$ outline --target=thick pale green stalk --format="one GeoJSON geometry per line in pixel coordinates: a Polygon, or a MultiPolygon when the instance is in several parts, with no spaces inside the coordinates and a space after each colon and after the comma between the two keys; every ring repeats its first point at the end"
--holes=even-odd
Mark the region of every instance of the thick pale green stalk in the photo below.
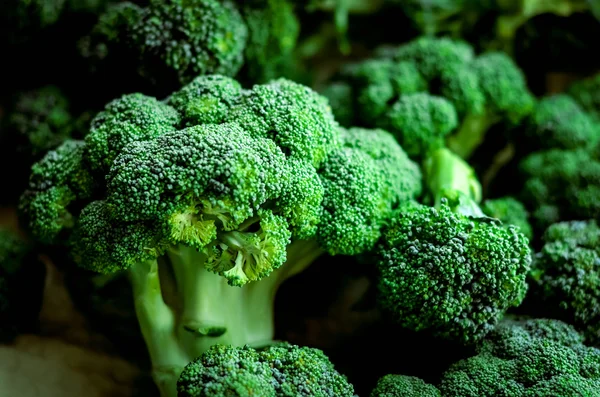
{"type": "Polygon", "coordinates": [[[157,260],[148,260],[132,266],[129,272],[134,298],[135,308],[142,335],[146,343],[153,366],[153,377],[163,397],[176,397],[176,384],[179,374],[188,361],[188,357],[180,347],[175,332],[175,316],[172,309],[163,301],[157,260]]]}

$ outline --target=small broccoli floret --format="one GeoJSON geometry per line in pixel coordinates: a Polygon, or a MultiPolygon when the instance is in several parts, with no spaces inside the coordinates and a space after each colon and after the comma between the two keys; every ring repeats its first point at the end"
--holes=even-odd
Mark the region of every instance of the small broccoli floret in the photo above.
{"type": "Polygon", "coordinates": [[[571,150],[579,148],[590,148],[595,146],[600,138],[600,133],[593,120],[574,99],[564,94],[556,94],[540,100],[530,118],[526,123],[524,134],[527,145],[534,150],[557,149],[564,149],[571,150]]]}
{"type": "Polygon", "coordinates": [[[422,380],[416,377],[401,375],[386,375],[379,379],[375,387],[370,394],[371,397],[441,397],[440,391],[435,386],[426,383],[422,380]]]}
{"type": "Polygon", "coordinates": [[[102,58],[111,59],[111,53],[116,54],[112,62],[119,62],[122,68],[129,68],[154,83],[173,88],[189,82],[198,75],[213,74],[235,75],[243,65],[243,55],[248,35],[248,28],[236,6],[231,1],[203,0],[151,0],[147,6],[143,7],[127,2],[117,4],[109,8],[101,17],[92,34],[91,52],[100,53],[102,58]]]}
{"type": "Polygon", "coordinates": [[[100,172],[106,172],[123,147],[134,141],[142,141],[155,138],[164,133],[174,130],[179,122],[180,116],[173,108],[151,97],[140,94],[128,94],[111,102],[92,120],[90,133],[85,137],[86,151],[86,160],[91,168],[100,172]]]}
{"type": "Polygon", "coordinates": [[[22,196],[19,205],[24,223],[38,241],[45,243],[53,243],[64,228],[71,228],[74,224],[73,215],[70,211],[70,207],[73,202],[90,198],[95,188],[95,183],[83,162],[84,142],[75,140],[67,140],[55,150],[48,152],[42,160],[32,166],[29,187],[22,196]]]}
{"type": "Polygon", "coordinates": [[[485,200],[482,206],[482,210],[486,215],[500,220],[506,225],[515,225],[530,241],[533,237],[533,231],[529,221],[529,213],[521,202],[512,197],[501,197],[503,198],[485,200]]]}
{"type": "Polygon", "coordinates": [[[333,82],[328,84],[320,90],[320,94],[327,98],[331,107],[336,120],[344,127],[349,127],[353,125],[355,116],[354,113],[354,99],[351,85],[345,82],[340,81],[338,82],[333,82]]]}
{"type": "Polygon", "coordinates": [[[337,132],[338,124],[334,118],[327,100],[323,97],[305,86],[286,79],[278,79],[267,84],[255,85],[242,99],[240,105],[232,110],[229,119],[238,123],[254,137],[262,137],[272,139],[284,152],[287,156],[307,159],[317,167],[322,162],[337,143],[337,132]]]}
{"type": "Polygon", "coordinates": [[[569,88],[567,92],[576,102],[598,122],[600,122],[600,74],[598,74],[589,78],[578,81],[572,84],[569,88]]]}
{"type": "Polygon", "coordinates": [[[521,161],[520,168],[524,180],[524,184],[519,198],[531,212],[535,228],[543,230],[553,223],[570,220],[598,218],[600,214],[600,203],[597,199],[600,195],[600,161],[595,153],[583,149],[569,150],[552,149],[532,153],[521,161]]]}
{"type": "Polygon", "coordinates": [[[421,173],[416,164],[410,160],[402,149],[388,132],[381,130],[371,130],[352,128],[342,132],[342,147],[332,152],[320,169],[319,174],[325,190],[321,223],[317,236],[321,246],[331,254],[353,255],[371,250],[380,235],[380,229],[391,214],[393,209],[401,202],[416,198],[421,192],[421,173]]]}
{"type": "Polygon", "coordinates": [[[575,325],[586,337],[589,342],[596,344],[600,338],[600,229],[595,220],[563,222],[554,224],[547,229],[543,237],[544,245],[536,258],[531,276],[531,281],[535,295],[545,306],[555,308],[552,314],[563,320],[575,325]]]}
{"type": "Polygon", "coordinates": [[[445,137],[458,126],[458,118],[454,105],[444,98],[424,93],[415,93],[401,96],[399,100],[393,104],[386,115],[389,130],[393,132],[401,145],[412,158],[422,158],[432,151],[444,146],[445,137]]]}
{"type": "Polygon", "coordinates": [[[598,374],[600,362],[600,350],[584,346],[574,330],[562,322],[555,320],[534,319],[536,320],[507,321],[501,323],[488,336],[478,349],[477,355],[452,365],[443,376],[439,387],[443,396],[455,397],[491,397],[497,395],[539,397],[552,395],[569,396],[581,395],[596,396],[600,382],[598,374]]]}
{"type": "Polygon", "coordinates": [[[287,77],[287,69],[293,58],[293,54],[300,31],[300,24],[294,12],[294,3],[287,0],[248,0],[239,2],[243,4],[241,11],[248,28],[248,42],[244,53],[248,76],[251,81],[258,83],[263,83],[276,78],[287,77]]]}
{"type": "Polygon", "coordinates": [[[319,349],[294,345],[285,343],[278,345],[272,346],[260,352],[261,359],[270,364],[277,396],[288,397],[330,396],[349,397],[354,396],[354,389],[345,376],[339,373],[326,355],[319,349]]]}
{"type": "Polygon", "coordinates": [[[240,347],[221,345],[215,345],[202,355],[187,365],[179,377],[177,384],[178,397],[225,397],[229,396],[248,397],[256,396],[275,397],[276,395],[272,380],[271,367],[270,363],[262,360],[258,352],[248,346],[240,347]]]}

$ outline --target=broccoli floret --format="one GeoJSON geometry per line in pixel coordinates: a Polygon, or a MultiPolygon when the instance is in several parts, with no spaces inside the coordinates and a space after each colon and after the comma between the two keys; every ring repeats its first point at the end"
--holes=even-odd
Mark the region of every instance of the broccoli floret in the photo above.
{"type": "Polygon", "coordinates": [[[209,397],[231,396],[298,397],[307,396],[324,397],[328,396],[353,397],[354,390],[345,377],[337,372],[333,365],[321,350],[312,348],[283,343],[258,351],[247,346],[237,347],[218,345],[213,346],[201,356],[189,363],[180,376],[177,385],[178,397],[209,397]]]}
{"type": "Polygon", "coordinates": [[[572,84],[566,93],[573,98],[578,104],[596,120],[596,122],[600,122],[600,74],[598,74],[589,78],[578,81],[572,84]]]}
{"type": "Polygon", "coordinates": [[[253,396],[276,397],[275,389],[272,380],[271,367],[269,362],[263,360],[257,351],[247,346],[237,347],[222,345],[215,345],[202,355],[188,364],[180,375],[177,384],[178,397],[223,397],[230,396],[249,397],[253,396]]]}
{"type": "Polygon", "coordinates": [[[386,115],[389,130],[393,132],[404,150],[413,158],[422,158],[432,151],[444,146],[444,141],[447,135],[457,127],[458,123],[457,113],[453,105],[445,98],[423,93],[415,93],[401,96],[391,107],[386,115]]]}
{"type": "Polygon", "coordinates": [[[600,131],[592,119],[575,100],[564,94],[556,94],[540,100],[531,116],[525,124],[523,144],[531,151],[551,149],[562,149],[571,150],[579,148],[593,148],[600,139],[600,131]]]}
{"type": "Polygon", "coordinates": [[[0,127],[0,163],[6,169],[10,168],[16,182],[11,187],[6,186],[1,195],[0,201],[5,204],[13,204],[26,188],[27,174],[32,164],[37,161],[48,151],[55,148],[71,136],[77,136],[81,127],[69,109],[69,101],[56,86],[45,86],[39,89],[18,93],[14,99],[13,105],[8,109],[0,127]]]}
{"type": "Polygon", "coordinates": [[[120,69],[129,68],[129,72],[136,72],[153,84],[172,89],[187,83],[198,75],[211,74],[235,75],[242,68],[248,35],[248,29],[240,12],[231,1],[203,0],[152,0],[144,7],[128,2],[118,3],[108,9],[100,18],[92,33],[86,52],[95,53],[100,62],[112,58],[112,62],[119,62],[120,69]]]}
{"type": "Polygon", "coordinates": [[[482,205],[482,210],[485,215],[498,219],[503,222],[506,226],[513,225],[530,240],[533,238],[533,231],[529,221],[529,213],[521,202],[512,197],[503,197],[501,198],[485,200],[482,205]]]}
{"type": "Polygon", "coordinates": [[[398,324],[415,331],[426,331],[438,336],[467,343],[477,342],[491,330],[507,309],[521,303],[527,290],[526,275],[530,268],[531,258],[528,239],[513,226],[503,227],[499,221],[484,216],[478,204],[480,192],[473,170],[457,156],[446,149],[439,149],[426,160],[424,172],[426,183],[436,208],[415,204],[400,209],[384,230],[377,252],[379,304],[398,324]]]}
{"type": "Polygon", "coordinates": [[[247,0],[240,1],[242,14],[247,25],[249,34],[248,41],[244,54],[247,71],[246,73],[251,81],[258,83],[262,83],[276,78],[287,77],[293,58],[293,54],[300,31],[300,24],[294,12],[294,3],[287,0],[247,0]]]}
{"type": "Polygon", "coordinates": [[[452,365],[443,376],[439,386],[443,396],[455,397],[490,397],[499,395],[540,397],[545,396],[572,396],[576,395],[597,396],[600,384],[599,370],[600,360],[600,350],[584,346],[577,334],[572,328],[557,320],[534,319],[515,321],[511,320],[500,323],[488,336],[478,348],[478,354],[452,365]]]}
{"type": "Polygon", "coordinates": [[[532,111],[535,101],[527,87],[524,75],[514,61],[504,53],[492,52],[476,55],[472,46],[464,41],[447,38],[421,37],[397,47],[388,47],[377,49],[375,58],[347,68],[344,74],[353,87],[359,121],[366,126],[386,128],[397,135],[411,156],[425,157],[429,147],[421,147],[430,140],[438,142],[446,140],[449,148],[464,158],[470,157],[483,141],[487,132],[494,126],[503,123],[517,125],[532,111]]]}
{"type": "Polygon", "coordinates": [[[370,394],[371,397],[441,397],[440,391],[435,386],[426,383],[422,380],[418,378],[410,376],[389,374],[391,375],[386,375],[379,379],[375,387],[370,394]]]}
{"type": "Polygon", "coordinates": [[[55,243],[62,229],[73,227],[75,221],[70,210],[71,205],[78,200],[86,200],[93,195],[96,184],[84,163],[83,157],[85,148],[85,142],[76,140],[67,140],[55,150],[49,152],[38,162],[32,165],[28,188],[23,194],[20,200],[19,207],[23,221],[36,240],[45,244],[55,243]]]}
{"type": "Polygon", "coordinates": [[[544,307],[555,308],[551,314],[574,325],[585,335],[588,342],[597,344],[600,338],[600,229],[595,220],[563,222],[554,224],[547,229],[543,237],[544,245],[536,257],[530,279],[533,286],[534,296],[542,302],[544,307]]]}
{"type": "Polygon", "coordinates": [[[543,230],[553,223],[572,220],[598,218],[600,214],[600,203],[597,199],[600,195],[600,160],[595,153],[583,149],[571,150],[550,149],[533,153],[523,159],[519,165],[524,182],[519,198],[531,212],[535,229],[543,230]]]}
{"type": "Polygon", "coordinates": [[[322,247],[331,254],[354,255],[371,250],[379,237],[382,225],[390,216],[395,206],[400,203],[418,197],[421,191],[421,174],[418,166],[407,157],[405,153],[390,134],[382,130],[370,130],[351,128],[342,133],[343,147],[333,152],[322,166],[319,172],[325,191],[321,224],[317,237],[322,247]]]}

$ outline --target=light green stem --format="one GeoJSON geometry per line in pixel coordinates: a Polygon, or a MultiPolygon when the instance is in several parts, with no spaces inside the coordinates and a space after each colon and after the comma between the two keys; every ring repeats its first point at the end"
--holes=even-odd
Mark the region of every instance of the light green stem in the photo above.
{"type": "Polygon", "coordinates": [[[181,349],[175,333],[175,317],[173,311],[164,301],[162,296],[158,265],[157,260],[148,260],[132,266],[129,272],[133,292],[135,308],[142,335],[146,343],[153,367],[153,377],[161,392],[161,397],[176,397],[176,384],[179,374],[188,361],[188,356],[181,349]]]}
{"type": "Polygon", "coordinates": [[[448,137],[447,142],[448,148],[464,159],[468,159],[484,140],[487,130],[498,121],[498,118],[488,113],[481,114],[470,114],[466,116],[462,122],[459,130],[454,134],[448,137]]]}

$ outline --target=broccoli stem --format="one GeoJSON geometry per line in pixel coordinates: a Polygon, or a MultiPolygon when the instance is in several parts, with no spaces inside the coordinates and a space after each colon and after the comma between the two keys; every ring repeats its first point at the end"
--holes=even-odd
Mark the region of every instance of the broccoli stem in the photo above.
{"type": "Polygon", "coordinates": [[[287,247],[287,260],[283,267],[276,271],[276,273],[280,283],[293,276],[303,271],[307,268],[322,255],[326,253],[319,245],[316,239],[309,239],[307,240],[296,240],[287,247]]]}
{"type": "Polygon", "coordinates": [[[474,170],[470,167],[468,163],[447,148],[442,148],[434,151],[426,158],[423,164],[423,171],[426,184],[435,207],[439,207],[442,203],[442,198],[448,200],[450,206],[456,212],[468,216],[484,217],[485,216],[479,206],[482,196],[482,189],[474,170]]]}
{"type": "Polygon", "coordinates": [[[175,316],[172,310],[163,300],[157,260],[149,260],[138,263],[130,268],[129,272],[134,298],[135,308],[142,335],[146,343],[153,367],[153,377],[163,397],[176,397],[176,384],[178,377],[185,365],[189,362],[189,358],[181,348],[175,333],[175,316]]]}
{"type": "Polygon", "coordinates": [[[447,142],[447,146],[455,153],[464,159],[468,159],[484,140],[485,135],[489,128],[499,120],[499,118],[487,112],[480,114],[469,114],[465,116],[458,131],[454,134],[448,137],[447,142]]]}

